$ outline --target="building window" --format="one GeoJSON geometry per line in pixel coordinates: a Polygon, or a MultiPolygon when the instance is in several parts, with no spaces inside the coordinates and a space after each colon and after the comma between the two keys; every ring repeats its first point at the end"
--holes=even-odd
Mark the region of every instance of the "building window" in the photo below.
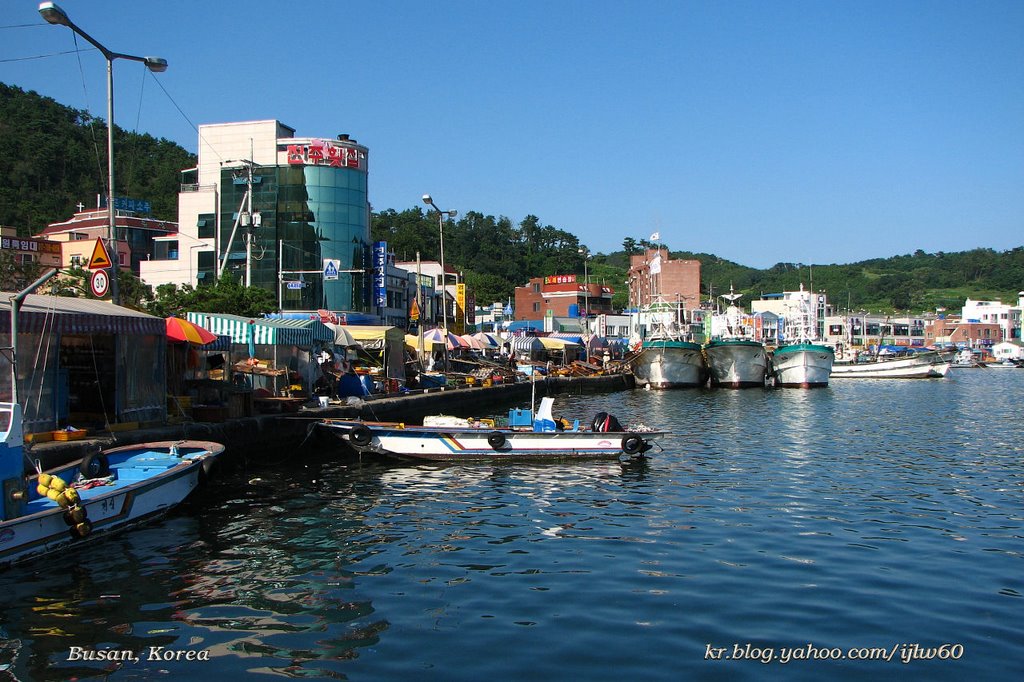
{"type": "Polygon", "coordinates": [[[74,267],[82,267],[82,255],[72,255],[71,258],[71,265],[74,267]]]}
{"type": "Polygon", "coordinates": [[[210,239],[215,237],[215,222],[216,224],[215,214],[209,213],[207,214],[200,214],[198,217],[197,226],[198,230],[197,234],[199,239],[210,239]]]}
{"type": "Polygon", "coordinates": [[[539,312],[540,310],[540,303],[535,301],[532,305],[532,312],[539,312]]]}

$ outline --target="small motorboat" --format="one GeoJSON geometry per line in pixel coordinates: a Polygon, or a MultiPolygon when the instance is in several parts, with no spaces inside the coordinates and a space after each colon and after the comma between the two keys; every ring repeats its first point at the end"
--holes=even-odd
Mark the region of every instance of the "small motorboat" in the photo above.
{"type": "Polygon", "coordinates": [[[0,568],[58,551],[70,551],[86,542],[164,515],[180,503],[199,485],[201,478],[208,473],[224,446],[213,442],[187,440],[152,442],[115,447],[48,470],[25,475],[21,408],[19,404],[0,402],[0,480],[3,486],[3,497],[0,503],[0,568]]]}
{"type": "Polygon", "coordinates": [[[318,423],[360,454],[376,454],[408,459],[443,461],[504,460],[553,460],[633,457],[645,455],[666,432],[639,429],[625,430],[614,416],[600,411],[589,426],[581,426],[578,420],[571,422],[551,417],[552,398],[544,397],[535,419],[531,410],[510,410],[508,425],[498,426],[491,419],[426,418],[423,425],[409,425],[404,423],[338,419],[325,419],[318,423]]]}

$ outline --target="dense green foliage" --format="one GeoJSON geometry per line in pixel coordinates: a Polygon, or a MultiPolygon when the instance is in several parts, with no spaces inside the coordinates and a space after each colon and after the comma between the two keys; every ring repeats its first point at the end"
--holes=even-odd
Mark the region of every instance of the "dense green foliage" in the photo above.
{"type": "Polygon", "coordinates": [[[277,311],[277,299],[273,292],[260,288],[243,286],[238,278],[230,273],[224,273],[213,286],[205,286],[194,288],[189,285],[178,287],[172,284],[159,285],[156,289],[154,300],[147,305],[147,311],[154,315],[162,317],[175,316],[183,317],[190,311],[231,314],[243,316],[259,317],[265,313],[277,311]]]}
{"type": "MultiPolygon", "coordinates": [[[[104,122],[38,94],[0,83],[0,225],[13,226],[24,236],[36,234],[48,224],[69,219],[79,201],[87,207],[95,207],[97,195],[106,194],[107,166],[107,130],[104,122]]],[[[165,220],[177,220],[177,196],[181,170],[196,165],[196,157],[171,141],[125,131],[114,126],[116,195],[151,201],[153,217],[165,220]]]]}
{"type": "MultiPolygon", "coordinates": [[[[781,263],[764,270],[743,266],[711,254],[671,251],[673,259],[698,259],[702,267],[702,296],[705,301],[734,288],[749,298],[803,287],[825,292],[837,309],[929,311],[941,306],[956,311],[966,298],[1015,301],[1017,292],[1024,288],[1024,246],[1003,253],[983,248],[961,253],[917,253],[844,265],[813,265],[781,263]]],[[[103,122],[45,97],[0,83],[0,224],[16,227],[25,235],[37,233],[48,223],[69,219],[78,201],[94,206],[95,196],[106,189],[106,129],[103,122]]],[[[586,246],[578,237],[529,215],[517,225],[507,218],[471,211],[444,224],[445,265],[462,273],[478,304],[508,301],[530,278],[555,274],[583,274],[586,246]]],[[[154,217],[175,221],[180,171],[196,164],[196,157],[172,142],[115,129],[117,194],[151,201],[154,217]]],[[[246,293],[234,280],[219,282],[213,289],[163,286],[154,294],[126,272],[118,278],[124,302],[162,316],[193,309],[254,315],[274,309],[273,294],[246,293]]],[[[390,208],[372,215],[372,240],[386,240],[399,260],[440,260],[438,214],[418,207],[399,211],[390,208]]],[[[649,241],[625,235],[620,252],[591,254],[586,266],[591,281],[604,283],[616,290],[615,305],[626,307],[626,275],[631,254],[642,253],[649,241]]],[[[10,286],[30,278],[31,274],[6,262],[1,269],[10,286]]],[[[77,282],[69,291],[82,291],[84,282],[77,282]]]]}

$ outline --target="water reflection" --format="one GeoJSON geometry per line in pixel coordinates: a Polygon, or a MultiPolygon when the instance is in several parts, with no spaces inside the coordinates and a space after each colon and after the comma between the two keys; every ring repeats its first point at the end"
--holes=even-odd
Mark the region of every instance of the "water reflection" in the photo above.
{"type": "MultiPolygon", "coordinates": [[[[112,678],[149,679],[158,674],[235,679],[258,672],[299,677],[514,679],[541,677],[666,679],[752,675],[753,668],[710,666],[701,658],[706,642],[756,641],[777,646],[810,642],[840,646],[959,641],[975,654],[955,669],[958,676],[1008,676],[1019,626],[1023,478],[1017,396],[1022,384],[997,385],[981,378],[875,386],[854,382],[814,391],[646,391],[596,396],[559,396],[555,412],[586,417],[598,410],[672,432],[646,460],[560,464],[408,465],[343,459],[328,451],[291,466],[255,468],[218,483],[181,515],[50,563],[0,574],[0,664],[22,679],[112,678]],[[67,661],[69,645],[141,650],[153,645],[207,651],[213,660],[199,668],[184,662],[129,664],[67,661]]],[[[877,674],[878,665],[807,668],[816,678],[877,674]]],[[[944,670],[914,667],[913,674],[940,677],[944,670]]]]}

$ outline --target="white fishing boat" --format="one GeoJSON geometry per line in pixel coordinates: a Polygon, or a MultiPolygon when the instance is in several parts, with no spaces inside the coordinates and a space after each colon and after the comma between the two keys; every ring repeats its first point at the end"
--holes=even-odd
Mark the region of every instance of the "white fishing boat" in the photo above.
{"type": "Polygon", "coordinates": [[[0,502],[0,568],[54,552],[66,552],[89,541],[161,516],[183,501],[198,486],[201,475],[208,471],[224,448],[221,444],[188,440],[152,442],[113,448],[42,472],[38,467],[26,476],[25,463],[30,460],[25,450],[22,409],[18,399],[18,384],[15,363],[17,356],[17,317],[20,303],[28,293],[54,274],[50,273],[11,299],[11,347],[3,350],[10,350],[12,394],[10,402],[0,402],[0,483],[3,487],[0,502]]]}
{"type": "Polygon", "coordinates": [[[776,386],[806,388],[827,386],[834,365],[834,351],[827,346],[811,343],[794,343],[778,347],[772,354],[771,362],[772,372],[776,386]]]}
{"type": "Polygon", "coordinates": [[[638,386],[659,389],[705,386],[708,378],[708,369],[701,345],[692,341],[684,330],[686,313],[678,307],[659,299],[642,311],[642,320],[650,331],[639,344],[638,353],[629,361],[638,386]]]}
{"type": "Polygon", "coordinates": [[[872,378],[886,379],[895,378],[940,378],[947,375],[951,362],[943,359],[936,351],[918,353],[910,356],[888,359],[877,359],[847,363],[835,363],[832,368],[831,378],[836,379],[857,378],[855,379],[872,378]]]}
{"type": "Polygon", "coordinates": [[[602,412],[598,414],[589,426],[581,426],[577,420],[571,423],[551,417],[551,398],[543,398],[535,420],[530,410],[514,410],[510,412],[510,425],[498,427],[490,420],[466,420],[451,418],[422,425],[342,419],[325,419],[319,424],[360,454],[373,454],[408,459],[442,461],[561,460],[619,458],[623,456],[644,456],[666,432],[636,429],[624,430],[615,417],[602,412]],[[529,426],[516,426],[528,422],[529,426]]]}
{"type": "Polygon", "coordinates": [[[818,342],[817,329],[812,317],[809,299],[805,294],[801,283],[799,295],[794,298],[783,314],[784,325],[783,333],[786,340],[773,351],[770,359],[771,373],[776,386],[806,388],[827,386],[835,359],[835,352],[830,348],[818,342]]]}
{"type": "Polygon", "coordinates": [[[751,330],[744,328],[741,311],[735,303],[742,295],[731,291],[721,296],[729,302],[724,313],[711,316],[711,339],[703,346],[710,373],[710,382],[712,387],[740,388],[764,387],[768,369],[768,355],[764,345],[752,337],[751,330]]]}

